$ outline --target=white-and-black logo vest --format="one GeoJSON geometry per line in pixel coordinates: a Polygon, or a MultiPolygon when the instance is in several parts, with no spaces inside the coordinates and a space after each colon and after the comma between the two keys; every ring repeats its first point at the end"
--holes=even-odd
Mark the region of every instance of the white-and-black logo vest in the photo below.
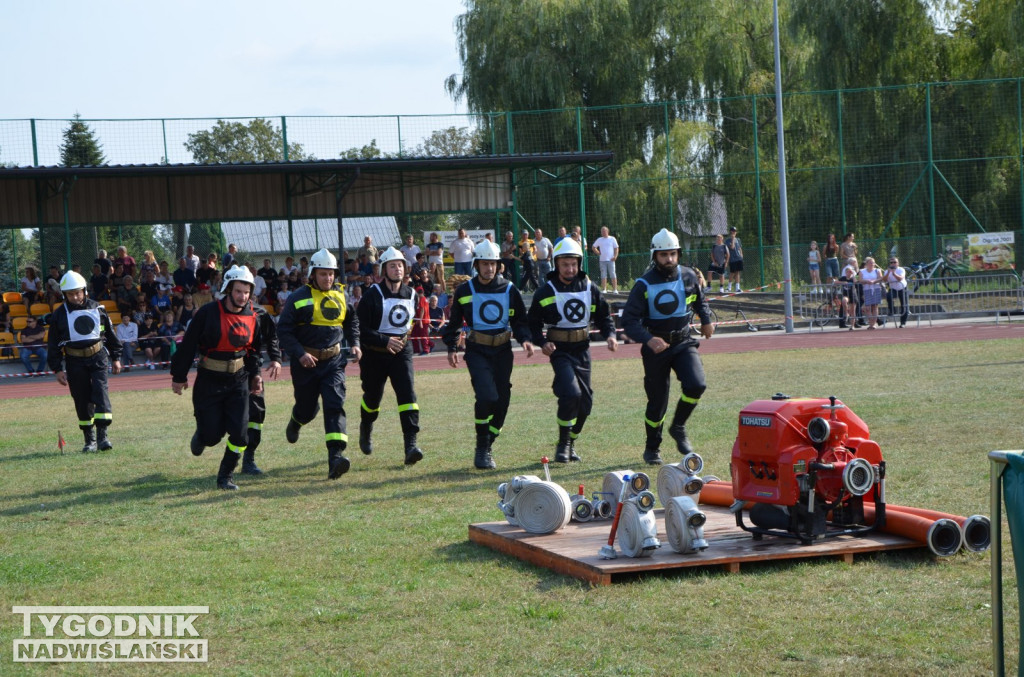
{"type": "Polygon", "coordinates": [[[588,279],[585,290],[574,292],[558,292],[550,281],[548,283],[555,292],[555,305],[560,318],[554,326],[561,329],[574,329],[590,327],[590,313],[592,297],[591,283],[588,279]]]}
{"type": "Polygon", "coordinates": [[[69,342],[88,341],[95,341],[101,339],[101,317],[99,308],[79,310],[69,310],[67,314],[68,319],[69,342]]]}

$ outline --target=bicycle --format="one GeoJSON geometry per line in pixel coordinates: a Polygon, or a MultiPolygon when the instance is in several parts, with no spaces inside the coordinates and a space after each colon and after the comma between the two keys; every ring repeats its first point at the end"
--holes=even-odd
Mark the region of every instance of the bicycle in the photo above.
{"type": "Polygon", "coordinates": [[[930,281],[934,284],[937,292],[939,281],[949,293],[958,293],[962,286],[962,277],[950,263],[945,255],[941,255],[929,263],[916,262],[910,265],[907,272],[908,278],[908,285],[912,293],[917,292],[920,287],[930,281]]]}

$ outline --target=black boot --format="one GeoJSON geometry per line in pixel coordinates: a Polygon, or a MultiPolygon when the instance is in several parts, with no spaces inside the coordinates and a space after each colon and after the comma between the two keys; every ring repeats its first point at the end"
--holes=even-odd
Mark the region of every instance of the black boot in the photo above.
{"type": "Polygon", "coordinates": [[[672,425],[669,429],[669,433],[670,435],[676,443],[677,449],[683,455],[689,454],[694,452],[694,449],[687,437],[685,425],[672,425]]]}
{"type": "Polygon", "coordinates": [[[373,450],[372,439],[372,435],[373,423],[369,421],[361,420],[359,430],[359,445],[361,452],[367,455],[371,455],[373,450]]]}
{"type": "Polygon", "coordinates": [[[226,449],[221,462],[217,478],[217,488],[224,490],[236,490],[239,488],[233,482],[233,473],[238,463],[240,455],[236,452],[226,449]]]}
{"type": "Polygon", "coordinates": [[[107,436],[107,426],[96,425],[98,448],[101,451],[111,450],[113,447],[107,436]]]}
{"type": "Polygon", "coordinates": [[[82,430],[84,438],[84,445],[81,451],[84,453],[96,452],[97,448],[95,426],[90,426],[87,428],[83,428],[82,430]]]}
{"type": "Polygon", "coordinates": [[[555,449],[555,463],[566,463],[570,462],[571,449],[572,443],[570,439],[571,427],[567,426],[559,426],[559,439],[555,449]]]}
{"type": "Polygon", "coordinates": [[[576,438],[570,433],[569,445],[568,443],[569,459],[572,462],[576,462],[581,461],[580,456],[576,453],[575,448],[575,444],[576,438]]]}
{"type": "Polygon", "coordinates": [[[417,447],[417,433],[405,434],[405,465],[410,466],[415,464],[423,458],[424,454],[422,450],[417,447]]]}
{"type": "Polygon", "coordinates": [[[669,434],[676,443],[677,450],[684,455],[695,452],[687,437],[685,426],[688,419],[696,407],[696,398],[693,398],[693,402],[682,399],[678,401],[671,426],[669,428],[669,434]]]}
{"type": "Polygon", "coordinates": [[[650,465],[662,465],[662,459],[660,455],[660,450],[656,448],[654,450],[647,446],[643,453],[643,460],[650,465]]]}
{"type": "Polygon", "coordinates": [[[241,473],[251,475],[260,475],[265,473],[255,464],[254,457],[254,450],[248,448],[243,452],[242,463],[242,468],[241,473]]]}
{"type": "Polygon", "coordinates": [[[660,454],[660,447],[663,437],[662,430],[664,425],[659,425],[655,427],[645,423],[646,433],[646,444],[642,459],[648,464],[653,465],[659,465],[663,463],[660,454]]]}
{"type": "Polygon", "coordinates": [[[350,470],[350,461],[343,454],[343,449],[339,447],[335,446],[328,448],[328,456],[329,470],[328,479],[337,479],[350,470]]]}
{"type": "Polygon", "coordinates": [[[476,445],[474,461],[475,468],[480,469],[495,469],[496,465],[492,458],[490,445],[491,441],[490,433],[486,431],[482,432],[478,431],[476,437],[476,445]]]}
{"type": "Polygon", "coordinates": [[[191,453],[195,456],[200,456],[204,453],[205,446],[201,440],[198,430],[194,432],[194,433],[190,441],[190,447],[191,453]]]}
{"type": "Polygon", "coordinates": [[[286,439],[290,444],[294,444],[298,441],[300,432],[301,425],[293,418],[291,418],[286,428],[286,439]]]}

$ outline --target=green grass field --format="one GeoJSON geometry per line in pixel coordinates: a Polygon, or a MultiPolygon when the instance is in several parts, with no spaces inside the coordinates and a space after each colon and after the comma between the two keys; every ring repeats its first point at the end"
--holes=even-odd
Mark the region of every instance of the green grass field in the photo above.
{"type": "MultiPolygon", "coordinates": [[[[269,384],[267,422],[258,458],[265,477],[236,476],[240,492],[218,492],[213,483],[221,449],[194,459],[187,449],[192,429],[191,401],[166,391],[114,394],[113,453],[58,455],[58,428],[76,450],[81,444],[70,397],[4,401],[0,461],[0,674],[43,674],[55,666],[12,663],[11,642],[21,636],[21,618],[9,612],[14,605],[208,605],[196,628],[209,642],[209,670],[219,674],[598,675],[772,674],[803,675],[977,675],[991,672],[989,556],[964,554],[937,561],[921,550],[858,557],[851,566],[828,558],[745,566],[737,575],[710,568],[644,576],[599,589],[469,543],[467,524],[501,519],[495,487],[517,474],[540,474],[539,457],[552,454],[556,432],[547,361],[517,354],[511,414],[495,450],[498,471],[472,471],[472,394],[464,368],[417,374],[425,461],[404,468],[393,395],[386,395],[372,457],[351,449],[354,469],[339,481],[329,482],[319,417],[294,447],[286,444],[283,431],[291,404],[291,383],[269,384]]],[[[750,401],[773,395],[838,396],[868,424],[888,463],[888,501],[964,514],[989,513],[989,450],[1023,447],[1020,401],[1024,340],[993,341],[711,355],[704,358],[709,387],[689,426],[708,473],[726,476],[738,411],[750,401]]],[[[639,360],[595,362],[595,412],[577,445],[584,463],[552,467],[553,479],[569,489],[597,487],[607,470],[641,467],[644,401],[639,360]]],[[[1007,670],[1016,669],[1017,607],[1012,558],[1005,538],[1007,670]]],[[[178,674],[193,670],[175,664],[119,665],[118,674],[178,674]]],[[[86,663],[58,666],[67,675],[110,671],[86,663]]],[[[348,411],[358,417],[359,380],[350,380],[348,411]]]]}

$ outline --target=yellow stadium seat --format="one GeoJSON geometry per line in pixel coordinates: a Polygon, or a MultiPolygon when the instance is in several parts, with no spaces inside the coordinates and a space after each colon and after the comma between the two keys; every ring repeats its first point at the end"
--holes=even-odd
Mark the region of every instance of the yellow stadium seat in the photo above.
{"type": "Polygon", "coordinates": [[[119,309],[115,301],[108,299],[99,301],[100,305],[109,312],[117,312],[119,309]]]}
{"type": "MultiPolygon", "coordinates": [[[[15,345],[16,343],[14,336],[11,332],[0,332],[0,346],[7,345],[15,345]]],[[[1,360],[16,359],[18,356],[18,349],[13,347],[11,355],[4,356],[0,356],[1,360]]],[[[2,355],[1,351],[0,355],[2,355]]]]}
{"type": "Polygon", "coordinates": [[[28,309],[22,304],[16,304],[9,307],[11,317],[23,317],[28,315],[28,309]]]}
{"type": "Polygon", "coordinates": [[[110,318],[111,324],[115,327],[122,322],[122,314],[118,312],[112,312],[107,314],[110,318]]]}
{"type": "Polygon", "coordinates": [[[275,306],[271,304],[263,304],[263,308],[272,316],[273,316],[277,315],[275,306]]]}
{"type": "Polygon", "coordinates": [[[13,331],[20,331],[24,329],[27,325],[27,317],[22,316],[12,318],[12,327],[13,331]]]}
{"type": "Polygon", "coordinates": [[[49,314],[51,311],[50,305],[46,303],[33,303],[30,308],[29,311],[31,315],[39,317],[49,314]]]}
{"type": "Polygon", "coordinates": [[[8,292],[3,292],[3,302],[8,304],[17,303],[23,303],[23,298],[21,293],[16,291],[10,291],[8,292]]]}

